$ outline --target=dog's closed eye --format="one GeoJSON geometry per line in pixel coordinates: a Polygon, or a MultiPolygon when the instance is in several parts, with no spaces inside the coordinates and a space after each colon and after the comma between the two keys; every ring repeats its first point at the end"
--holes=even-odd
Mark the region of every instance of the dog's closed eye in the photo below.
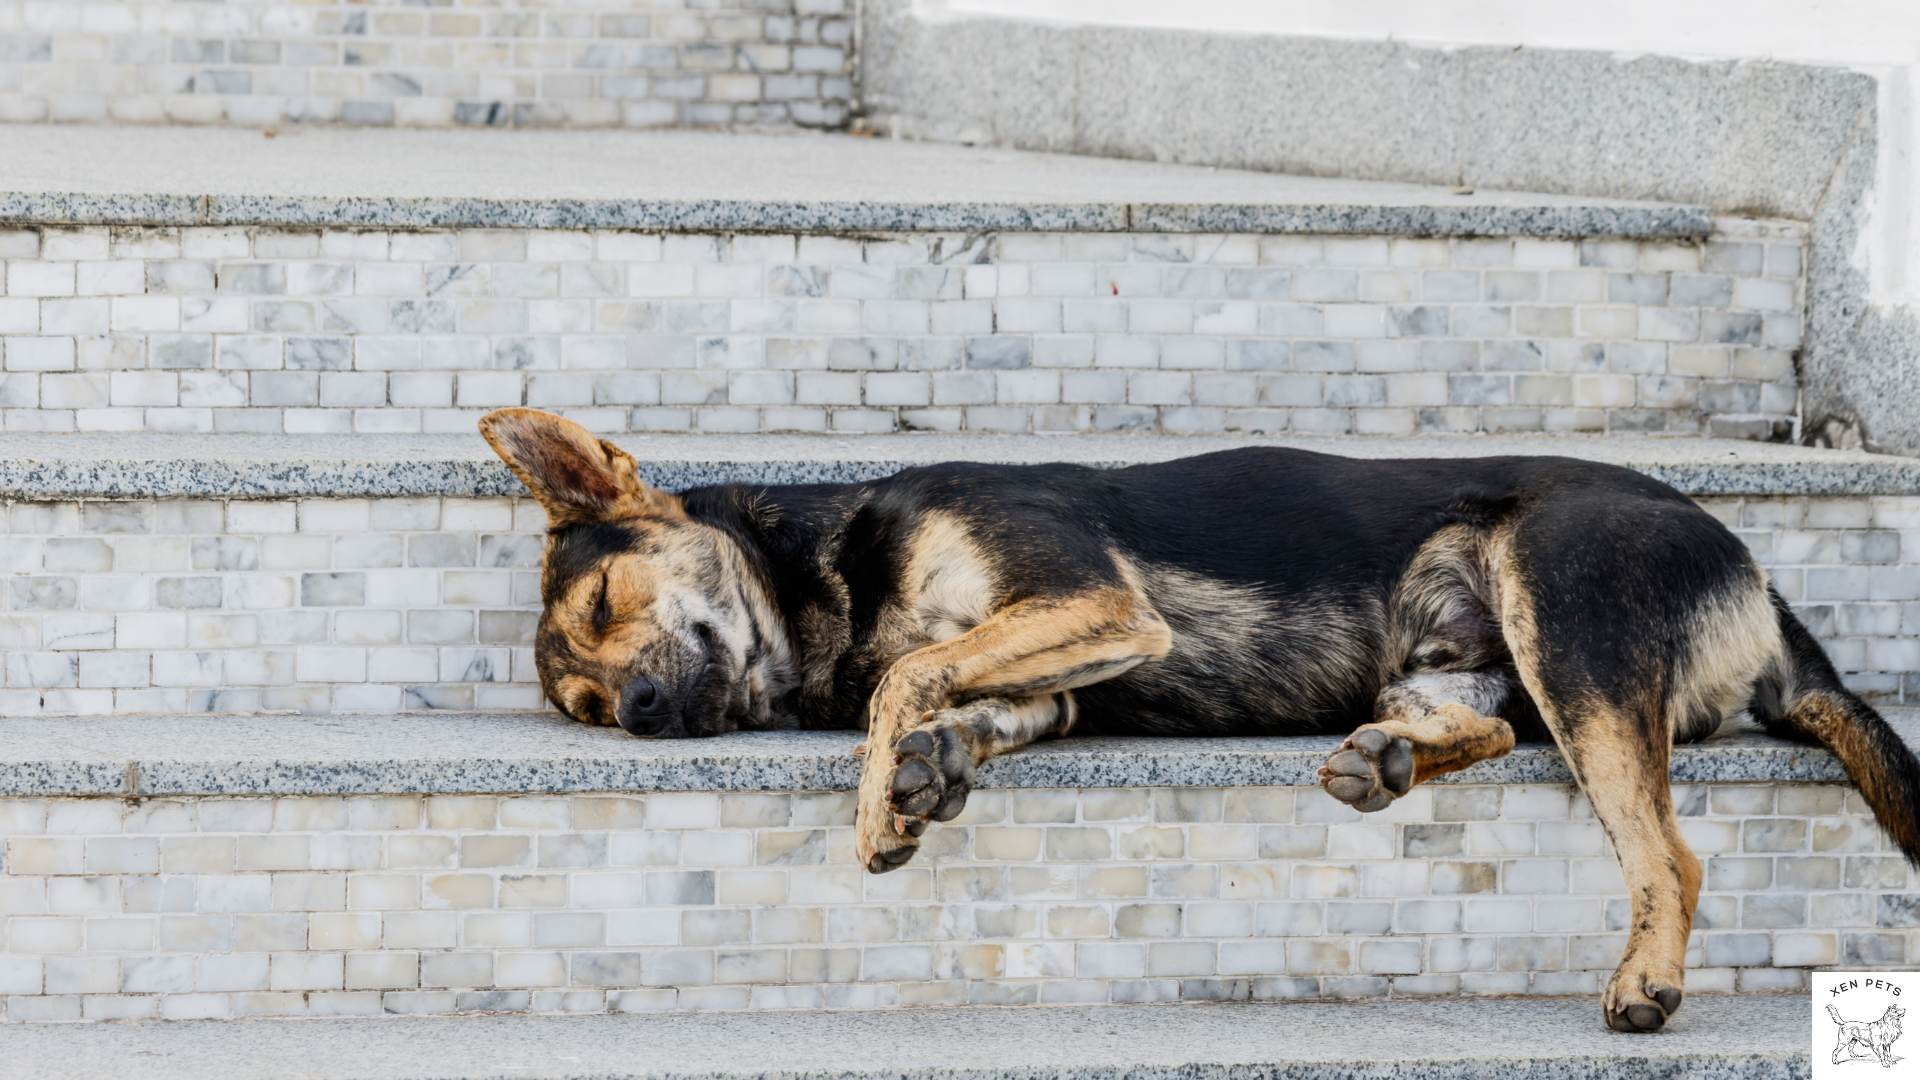
{"type": "Polygon", "coordinates": [[[564,711],[575,721],[594,725],[613,726],[616,722],[604,696],[595,689],[583,688],[567,697],[564,711]]]}
{"type": "Polygon", "coordinates": [[[602,635],[606,634],[611,618],[611,610],[608,598],[608,584],[606,575],[603,571],[592,611],[592,622],[595,632],[602,635]]]}

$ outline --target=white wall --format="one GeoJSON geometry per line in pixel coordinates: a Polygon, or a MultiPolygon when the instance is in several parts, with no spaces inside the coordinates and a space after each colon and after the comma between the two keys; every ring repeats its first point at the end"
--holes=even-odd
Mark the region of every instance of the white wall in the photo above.
{"type": "Polygon", "coordinates": [[[1658,54],[1691,58],[1762,58],[1846,66],[1878,77],[1880,89],[1881,171],[1873,220],[1865,234],[1870,245],[1859,258],[1870,267],[1872,298],[1876,304],[1920,305],[1920,184],[1915,176],[1920,116],[1914,93],[1920,77],[1920,0],[1498,0],[952,0],[920,0],[926,15],[986,15],[1063,22],[1400,41],[1441,46],[1508,45],[1658,54]]]}

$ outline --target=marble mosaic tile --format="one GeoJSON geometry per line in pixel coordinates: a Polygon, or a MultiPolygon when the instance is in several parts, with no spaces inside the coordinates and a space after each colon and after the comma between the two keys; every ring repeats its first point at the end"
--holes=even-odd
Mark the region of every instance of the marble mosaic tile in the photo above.
{"type": "Polygon", "coordinates": [[[1798,242],[1721,236],[1706,243],[1105,233],[900,234],[867,238],[487,230],[399,232],[91,228],[1,231],[0,424],[10,431],[470,432],[479,414],[504,404],[547,408],[601,431],[1098,431],[1363,433],[1564,432],[1787,438],[1795,420],[1802,281],[1798,242]]]}
{"type": "MultiPolygon", "coordinates": [[[[9,1020],[464,1011],[566,1011],[1595,992],[1620,955],[1628,912],[1615,859],[1583,798],[1565,784],[1420,789],[1384,814],[1362,817],[1313,788],[978,791],[955,824],[935,828],[914,864],[884,876],[864,875],[851,856],[850,793],[683,793],[642,795],[0,800],[7,863],[0,877],[0,987],[9,1020]]],[[[1807,968],[1838,964],[1899,967],[1919,947],[1911,873],[1844,784],[1680,785],[1683,831],[1708,872],[1687,957],[1689,993],[1804,989],[1807,968]]]]}

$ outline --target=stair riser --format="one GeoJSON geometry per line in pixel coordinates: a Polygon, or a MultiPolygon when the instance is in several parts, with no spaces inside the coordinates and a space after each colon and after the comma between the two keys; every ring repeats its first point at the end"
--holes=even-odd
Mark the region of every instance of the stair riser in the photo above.
{"type": "MultiPolygon", "coordinates": [[[[1597,993],[1620,954],[1629,917],[1616,862],[1585,801],[1567,785],[1430,786],[1365,819],[1313,788],[1016,789],[976,791],[963,819],[931,830],[916,862],[886,876],[865,875],[853,861],[850,793],[674,793],[637,795],[0,800],[8,857],[0,888],[6,945],[0,975],[9,1020],[499,1010],[574,1011],[1404,995],[1597,993]]],[[[1909,872],[1843,784],[1678,785],[1684,834],[1708,873],[1688,957],[1690,993],[1804,989],[1806,967],[1898,965],[1919,950],[1909,872]]]]}
{"type": "MultiPolygon", "coordinates": [[[[0,542],[7,592],[0,633],[6,668],[0,716],[187,711],[342,711],[540,708],[542,702],[531,654],[545,516],[529,498],[432,498],[14,503],[0,542]]],[[[1739,532],[1825,645],[1854,688],[1881,704],[1920,701],[1920,507],[1920,496],[1702,498],[1701,503],[1739,532]]]]}
{"type": "Polygon", "coordinates": [[[164,0],[129,0],[98,16],[68,4],[0,12],[0,120],[244,125],[327,124],[416,127],[652,127],[727,124],[839,126],[848,115],[853,28],[841,0],[810,0],[797,4],[715,4],[696,9],[650,10],[623,0],[583,0],[560,9],[513,0],[464,11],[278,3],[183,9],[164,0]]]}
{"type": "Polygon", "coordinates": [[[0,298],[0,402],[7,430],[329,432],[466,432],[485,408],[521,404],[554,409],[601,431],[1149,430],[1356,433],[1570,431],[1779,437],[1791,431],[1797,396],[1791,355],[1801,342],[1803,228],[1729,220],[1709,242],[1092,233],[896,234],[864,238],[516,230],[407,231],[83,228],[0,231],[7,286],[0,298]]]}

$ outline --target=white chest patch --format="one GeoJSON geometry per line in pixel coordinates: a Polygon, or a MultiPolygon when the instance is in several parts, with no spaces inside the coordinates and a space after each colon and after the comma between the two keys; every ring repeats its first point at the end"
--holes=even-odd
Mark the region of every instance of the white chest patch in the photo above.
{"type": "Polygon", "coordinates": [[[998,582],[988,562],[961,522],[946,514],[930,514],[912,540],[905,584],[909,592],[905,605],[921,631],[934,642],[945,641],[962,635],[989,618],[998,582]]]}

